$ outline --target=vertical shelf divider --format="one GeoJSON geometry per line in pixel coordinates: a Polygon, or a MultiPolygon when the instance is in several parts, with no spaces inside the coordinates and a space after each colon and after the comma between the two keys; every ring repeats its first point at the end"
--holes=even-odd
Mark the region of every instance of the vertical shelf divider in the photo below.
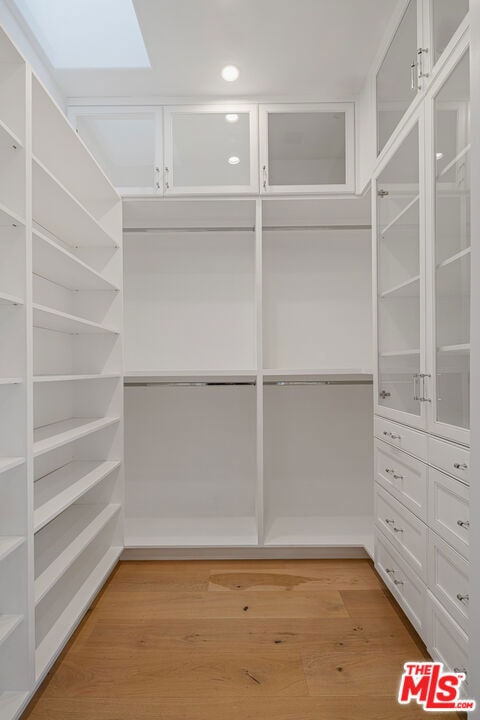
{"type": "Polygon", "coordinates": [[[264,546],[265,529],[264,484],[264,429],[263,425],[264,409],[263,360],[263,238],[263,198],[256,198],[255,225],[255,292],[256,314],[256,341],[257,375],[256,391],[257,403],[257,504],[257,521],[258,543],[260,547],[264,546]]]}

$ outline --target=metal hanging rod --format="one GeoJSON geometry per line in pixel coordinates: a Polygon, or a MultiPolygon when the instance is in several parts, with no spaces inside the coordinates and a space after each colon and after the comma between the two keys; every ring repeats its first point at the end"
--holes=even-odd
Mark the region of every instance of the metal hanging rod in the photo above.
{"type": "Polygon", "coordinates": [[[123,387],[220,387],[243,386],[255,386],[257,381],[224,381],[220,382],[214,381],[175,381],[153,380],[154,381],[142,382],[125,382],[123,387]]]}
{"type": "Polygon", "coordinates": [[[264,381],[264,385],[275,386],[298,386],[321,385],[335,386],[362,385],[373,385],[373,380],[319,380],[313,379],[311,380],[304,380],[296,381],[298,380],[278,381],[264,381]]]}
{"type": "MultiPolygon", "coordinates": [[[[124,234],[147,234],[170,233],[223,233],[246,232],[255,232],[255,226],[231,226],[229,227],[159,227],[137,228],[124,228],[124,234]]],[[[313,231],[330,231],[371,230],[372,225],[292,225],[290,226],[265,226],[261,229],[265,232],[274,232],[279,231],[286,232],[313,231]]]]}

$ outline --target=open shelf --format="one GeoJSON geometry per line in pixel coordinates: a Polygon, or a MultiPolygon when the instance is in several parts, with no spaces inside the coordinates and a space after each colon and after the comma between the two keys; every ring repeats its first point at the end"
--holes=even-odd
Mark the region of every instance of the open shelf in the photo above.
{"type": "Polygon", "coordinates": [[[40,225],[61,239],[65,243],[74,247],[117,247],[113,239],[103,228],[100,224],[57,179],[49,171],[38,159],[33,157],[33,218],[40,225]]]}
{"type": "Polygon", "coordinates": [[[257,535],[256,520],[252,517],[179,517],[171,518],[160,517],[158,518],[131,518],[126,520],[125,531],[125,545],[130,548],[141,547],[236,547],[256,545],[258,541],[257,535]]]}
{"type": "Polygon", "coordinates": [[[22,299],[20,298],[6,293],[0,292],[0,305],[15,306],[20,306],[24,304],[22,299]]]}
{"type": "Polygon", "coordinates": [[[9,209],[4,205],[0,202],[0,227],[16,226],[25,224],[25,220],[20,216],[16,213],[9,209]]]}
{"type": "Polygon", "coordinates": [[[381,358],[397,357],[408,356],[413,356],[421,354],[419,349],[407,349],[405,350],[391,351],[380,353],[381,358]]]}
{"type": "Polygon", "coordinates": [[[4,473],[21,465],[24,464],[25,460],[23,457],[0,457],[0,474],[4,473]]]}
{"type": "Polygon", "coordinates": [[[93,290],[118,291],[118,287],[105,278],[82,260],[59,245],[35,228],[33,234],[33,263],[34,273],[71,290],[93,290]]]}
{"type": "Polygon", "coordinates": [[[35,383],[71,382],[75,381],[120,379],[121,375],[118,373],[98,373],[96,374],[86,374],[44,375],[34,376],[33,381],[35,383]]]}
{"type": "Polygon", "coordinates": [[[35,481],[35,496],[34,529],[35,534],[41,529],[111,474],[120,466],[120,462],[116,461],[91,462],[85,461],[75,461],[35,481]]]}
{"type": "Polygon", "coordinates": [[[441,268],[449,265],[454,262],[456,262],[460,260],[464,257],[471,254],[471,248],[469,247],[460,251],[449,257],[443,261],[437,264],[436,268],[441,268]]]}
{"type": "Polygon", "coordinates": [[[34,456],[36,457],[63,446],[106,428],[121,421],[119,417],[106,417],[93,419],[79,418],[74,418],[58,422],[34,429],[34,456]]]}
{"type": "Polygon", "coordinates": [[[292,382],[312,381],[359,380],[366,380],[372,377],[373,373],[373,369],[369,368],[324,368],[320,369],[263,369],[263,376],[265,381],[292,382]]]}
{"type": "Polygon", "coordinates": [[[23,148],[23,145],[21,141],[11,129],[0,119],[0,152],[5,152],[5,150],[17,150],[23,148]]]}
{"type": "Polygon", "coordinates": [[[219,382],[256,382],[256,370],[183,370],[179,371],[169,370],[139,371],[125,371],[124,381],[130,383],[137,383],[139,384],[158,381],[169,382],[208,382],[212,383],[219,382]]]}
{"type": "Polygon", "coordinates": [[[437,179],[442,177],[446,175],[452,167],[454,167],[457,163],[460,160],[469,152],[471,148],[471,144],[467,144],[442,170],[437,174],[437,179]]]}
{"type": "Polygon", "coordinates": [[[301,516],[303,517],[280,517],[275,519],[267,531],[265,545],[285,546],[366,547],[371,545],[373,534],[373,522],[372,517],[355,516],[343,517],[301,516]]]}
{"type": "Polygon", "coordinates": [[[419,296],[420,290],[420,275],[415,276],[387,290],[380,293],[380,298],[397,297],[404,297],[419,296]]]}
{"type": "Polygon", "coordinates": [[[409,218],[407,214],[411,209],[417,212],[416,205],[420,199],[418,193],[411,201],[407,203],[405,207],[400,210],[390,222],[383,228],[381,228],[381,236],[385,235],[388,231],[398,224],[403,217],[404,222],[401,224],[406,225],[409,218]]]}
{"type": "Polygon", "coordinates": [[[50,664],[59,654],[74,629],[90,605],[93,599],[106,580],[117,563],[119,557],[123,550],[123,547],[111,547],[105,553],[87,579],[77,590],[73,598],[68,604],[49,631],[37,647],[35,661],[37,682],[42,679],[50,664]]]}
{"type": "Polygon", "coordinates": [[[43,306],[38,304],[33,304],[33,322],[34,326],[40,328],[68,334],[85,334],[98,333],[119,334],[115,330],[105,327],[98,323],[43,306]]]}
{"type": "Polygon", "coordinates": [[[0,536],[0,561],[4,559],[18,548],[25,542],[25,538],[22,536],[0,536]]]}
{"type": "Polygon", "coordinates": [[[8,637],[12,634],[22,621],[24,619],[22,615],[4,615],[0,614],[0,646],[6,641],[8,637]]]}
{"type": "MultiPolygon", "coordinates": [[[[90,505],[83,505],[79,504],[71,507],[56,520],[55,534],[49,544],[48,548],[43,548],[46,557],[42,557],[37,554],[38,540],[36,538],[35,558],[36,572],[38,563],[45,569],[36,577],[34,585],[34,596],[36,605],[44,598],[83,552],[120,510],[120,504],[110,504],[99,511],[90,505]],[[63,548],[59,555],[55,552],[61,542],[63,548]]],[[[43,531],[49,533],[54,526],[50,525],[43,531]]]]}

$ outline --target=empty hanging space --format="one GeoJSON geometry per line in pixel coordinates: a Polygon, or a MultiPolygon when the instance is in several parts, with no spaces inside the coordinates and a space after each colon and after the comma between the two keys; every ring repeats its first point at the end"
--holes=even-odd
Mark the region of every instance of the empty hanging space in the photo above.
{"type": "Polygon", "coordinates": [[[125,546],[130,547],[225,547],[255,545],[257,541],[255,499],[256,495],[256,388],[252,385],[209,385],[192,383],[186,386],[176,385],[131,386],[126,389],[126,468],[127,482],[125,546]]]}
{"type": "Polygon", "coordinates": [[[125,375],[177,377],[179,372],[191,377],[256,375],[255,339],[255,249],[254,244],[255,202],[251,200],[168,200],[161,202],[153,200],[128,200],[125,207],[125,375]]]}
{"type": "Polygon", "coordinates": [[[371,274],[370,215],[367,197],[359,200],[325,199],[308,200],[276,199],[264,202],[263,226],[263,362],[266,376],[293,373],[307,376],[321,373],[372,374],[371,337],[371,274]]]}

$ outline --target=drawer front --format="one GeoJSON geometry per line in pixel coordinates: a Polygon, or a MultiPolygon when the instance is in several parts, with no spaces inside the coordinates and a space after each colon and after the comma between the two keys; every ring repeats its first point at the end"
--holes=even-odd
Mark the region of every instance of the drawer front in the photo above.
{"type": "Polygon", "coordinates": [[[428,493],[427,476],[427,465],[421,461],[408,455],[402,451],[379,440],[375,441],[375,462],[377,482],[423,521],[427,522],[427,497],[428,493]]]}
{"type": "Polygon", "coordinates": [[[429,467],[428,474],[428,525],[467,559],[469,555],[469,489],[465,485],[437,470],[429,467]]]}
{"type": "Polygon", "coordinates": [[[402,559],[382,533],[377,531],[375,541],[375,567],[388,588],[397,600],[413,625],[424,641],[426,641],[426,626],[427,590],[425,585],[402,559]]]}
{"type": "Polygon", "coordinates": [[[433,595],[430,591],[427,591],[428,597],[428,638],[427,647],[433,659],[444,664],[448,670],[459,672],[466,672],[467,677],[464,685],[468,683],[468,637],[433,595]]]}
{"type": "Polygon", "coordinates": [[[431,437],[428,437],[428,452],[429,464],[445,471],[466,483],[470,483],[470,451],[463,447],[431,437]]]}
{"type": "Polygon", "coordinates": [[[427,446],[427,436],[423,433],[411,429],[377,416],[375,418],[375,433],[376,437],[392,445],[426,461],[428,449],[427,446]]]}
{"type": "Polygon", "coordinates": [[[401,556],[420,577],[423,581],[427,583],[427,526],[381,487],[377,483],[375,509],[376,525],[389,539],[401,556]]]}
{"type": "Polygon", "coordinates": [[[469,563],[434,532],[430,530],[429,535],[428,558],[428,585],[430,590],[452,616],[466,633],[469,614],[469,563]]]}

